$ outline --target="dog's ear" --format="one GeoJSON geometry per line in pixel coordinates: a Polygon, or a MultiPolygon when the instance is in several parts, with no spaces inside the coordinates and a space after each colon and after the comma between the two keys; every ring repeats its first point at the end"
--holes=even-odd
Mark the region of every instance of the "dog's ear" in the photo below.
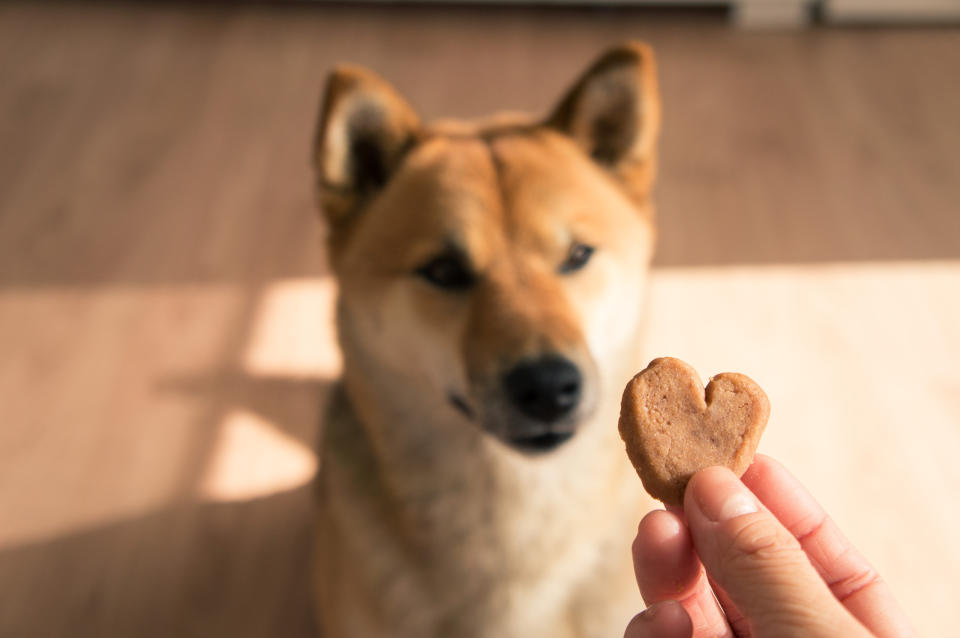
{"type": "Polygon", "coordinates": [[[656,142],[660,131],[661,111],[655,59],[651,47],[642,43],[630,43],[607,51],[582,75],[558,105],[546,123],[569,136],[595,161],[611,171],[633,191],[646,194],[652,182],[656,157],[656,142]]]}
{"type": "Polygon", "coordinates": [[[392,87],[373,73],[362,68],[345,66],[336,69],[328,76],[315,140],[314,155],[319,203],[333,224],[340,223],[385,185],[407,151],[416,143],[421,121],[414,111],[392,87]]]}

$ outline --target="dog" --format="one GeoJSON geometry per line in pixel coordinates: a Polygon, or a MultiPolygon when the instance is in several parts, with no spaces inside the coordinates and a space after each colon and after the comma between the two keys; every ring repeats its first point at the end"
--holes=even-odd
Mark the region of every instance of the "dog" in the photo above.
{"type": "Polygon", "coordinates": [[[643,605],[634,582],[629,548],[641,515],[652,506],[625,455],[616,427],[622,385],[641,367],[641,341],[649,267],[655,239],[652,193],[661,110],[654,55],[649,45],[632,43],[609,50],[585,71],[546,119],[503,114],[477,122],[441,121],[426,125],[392,87],[367,69],[337,67],[327,79],[314,148],[318,201],[326,221],[329,261],[338,283],[337,328],[345,368],[326,420],[317,485],[315,582],[317,615],[324,638],[617,637],[643,605]]]}

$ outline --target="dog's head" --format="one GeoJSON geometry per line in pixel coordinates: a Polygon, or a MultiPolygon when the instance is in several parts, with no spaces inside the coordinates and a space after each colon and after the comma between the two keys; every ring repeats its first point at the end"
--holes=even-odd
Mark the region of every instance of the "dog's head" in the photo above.
{"type": "Polygon", "coordinates": [[[647,45],[633,44],[611,50],[586,71],[547,119],[536,122],[504,117],[481,123],[422,123],[411,107],[388,85],[365,69],[339,68],[328,79],[315,148],[319,200],[328,220],[331,263],[340,283],[340,329],[348,376],[382,379],[375,401],[424,402],[427,415],[449,410],[515,448],[544,452],[570,438],[603,398],[620,389],[622,361],[633,361],[653,236],[650,194],[655,168],[660,106],[653,56],[647,45]]]}

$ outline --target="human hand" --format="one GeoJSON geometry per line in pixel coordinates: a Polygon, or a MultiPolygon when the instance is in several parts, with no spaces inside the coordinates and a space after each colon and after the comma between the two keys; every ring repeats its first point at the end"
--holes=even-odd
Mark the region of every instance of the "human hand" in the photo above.
{"type": "Polygon", "coordinates": [[[783,466],[769,457],[759,455],[740,481],[727,468],[713,467],[697,472],[685,491],[683,509],[652,511],[642,519],[632,550],[639,589],[649,607],[629,623],[624,638],[788,638],[792,637],[911,638],[916,635],[887,586],[800,483],[783,466]]]}

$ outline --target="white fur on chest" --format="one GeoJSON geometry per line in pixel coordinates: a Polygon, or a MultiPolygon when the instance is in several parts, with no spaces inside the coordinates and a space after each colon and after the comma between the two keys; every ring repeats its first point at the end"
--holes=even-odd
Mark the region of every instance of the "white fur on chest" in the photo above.
{"type": "MultiPolygon", "coordinates": [[[[610,589],[610,600],[621,600],[629,541],[641,507],[635,480],[625,481],[622,450],[597,423],[585,425],[585,431],[560,450],[541,458],[529,459],[480,434],[450,438],[448,450],[438,449],[413,463],[390,468],[390,461],[377,458],[352,413],[340,406],[329,423],[321,479],[322,501],[320,552],[334,581],[325,586],[349,588],[341,593],[353,600],[367,599],[383,612],[391,636],[514,636],[542,634],[548,624],[563,636],[570,626],[570,608],[584,587],[597,580],[610,589]],[[621,553],[621,564],[610,560],[610,552],[621,553]],[[459,446],[474,446],[467,455],[459,446]]],[[[609,611],[596,608],[598,622],[609,611]]]]}

